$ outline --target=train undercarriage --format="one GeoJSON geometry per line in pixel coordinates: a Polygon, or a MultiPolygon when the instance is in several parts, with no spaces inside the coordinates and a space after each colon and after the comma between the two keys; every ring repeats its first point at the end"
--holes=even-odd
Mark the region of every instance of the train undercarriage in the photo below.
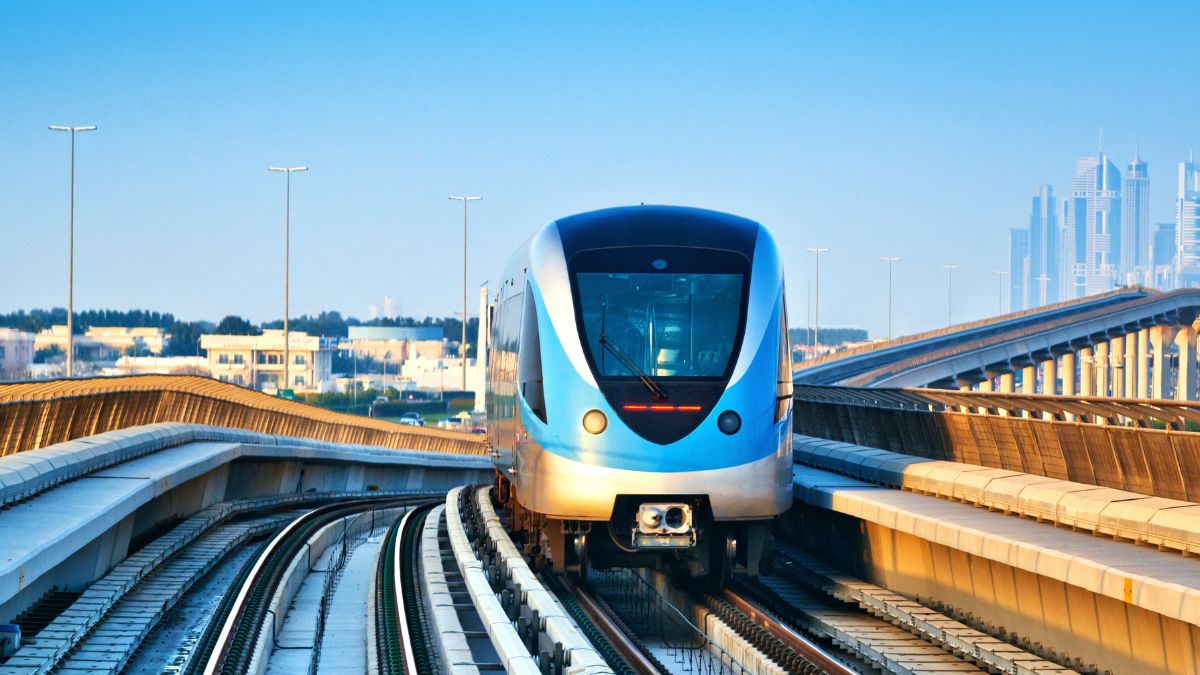
{"type": "Polygon", "coordinates": [[[530,559],[557,572],[584,577],[589,569],[628,568],[650,568],[684,574],[694,578],[727,579],[737,573],[757,577],[760,563],[770,550],[772,520],[715,521],[706,495],[617,495],[612,518],[606,521],[556,519],[526,509],[518,501],[513,483],[497,471],[495,496],[507,515],[514,538],[530,559]]]}

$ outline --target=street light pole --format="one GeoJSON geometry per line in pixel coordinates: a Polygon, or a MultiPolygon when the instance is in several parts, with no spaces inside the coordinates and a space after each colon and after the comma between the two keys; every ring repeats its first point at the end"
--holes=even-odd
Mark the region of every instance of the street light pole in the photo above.
{"type": "Polygon", "coordinates": [[[815,285],[814,322],[813,341],[814,349],[819,346],[819,293],[820,289],[819,278],[819,262],[820,254],[824,252],[828,252],[830,248],[815,248],[811,247],[806,250],[815,254],[815,285]]]}
{"type": "Polygon", "coordinates": [[[894,263],[899,262],[902,258],[891,256],[881,257],[880,260],[888,263],[888,338],[890,341],[893,337],[893,271],[894,263]]]}
{"type": "Polygon", "coordinates": [[[1003,314],[1003,283],[1004,277],[1008,276],[1010,272],[1004,271],[993,271],[991,273],[998,277],[998,316],[1003,314]]]}
{"type": "Polygon", "coordinates": [[[960,268],[960,265],[956,264],[949,264],[947,265],[942,265],[942,268],[948,270],[948,326],[952,326],[952,285],[953,271],[960,268]]]}
{"type": "Polygon", "coordinates": [[[466,353],[467,293],[467,210],[468,202],[482,199],[482,196],[450,196],[449,199],[462,201],[463,207],[463,230],[464,234],[463,241],[463,308],[460,347],[460,353],[462,368],[462,388],[465,392],[467,388],[466,353]]]}
{"type": "Polygon", "coordinates": [[[93,131],[98,127],[94,125],[79,126],[49,125],[50,130],[70,132],[70,172],[69,227],[68,289],[67,326],[67,377],[73,377],[74,373],[73,324],[73,257],[74,229],[73,225],[74,207],[75,159],[75,138],[76,132],[93,131]]]}
{"type": "Polygon", "coordinates": [[[269,171],[285,173],[285,239],[284,256],[285,260],[284,289],[284,330],[283,335],[284,353],[283,387],[277,387],[277,391],[291,388],[290,383],[290,344],[289,321],[289,282],[290,260],[290,177],[293,172],[308,171],[307,165],[297,167],[268,167],[269,171]]]}

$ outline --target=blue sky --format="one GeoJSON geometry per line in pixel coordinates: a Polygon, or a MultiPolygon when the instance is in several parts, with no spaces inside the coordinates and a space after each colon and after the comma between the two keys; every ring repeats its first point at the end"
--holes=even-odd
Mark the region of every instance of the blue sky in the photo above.
{"type": "Polygon", "coordinates": [[[293,177],[292,314],[334,309],[361,317],[386,294],[398,298],[404,313],[447,315],[461,302],[461,209],[447,194],[483,194],[472,207],[471,287],[496,274],[518,242],[555,217],[600,207],[641,202],[704,206],[755,218],[771,227],[783,248],[793,322],[803,326],[813,245],[833,249],[822,261],[822,323],[886,331],[884,255],[896,255],[896,330],[902,333],[943,325],[946,316],[944,263],[957,263],[955,319],[966,320],[996,312],[995,270],[1007,269],[1008,228],[1027,224],[1031,191],[1043,181],[1066,193],[1077,158],[1095,152],[1099,127],[1112,160],[1124,171],[1138,141],[1151,170],[1154,221],[1171,220],[1175,163],[1199,142],[1197,73],[1191,51],[1200,12],[1194,3],[1141,8],[1134,3],[339,3],[335,6],[299,3],[4,3],[0,8],[0,310],[65,305],[67,137],[45,130],[48,123],[98,124],[101,130],[78,138],[76,308],[154,308],[194,320],[237,313],[259,321],[282,315],[282,177],[265,171],[268,164],[308,164],[311,172],[293,177]]]}

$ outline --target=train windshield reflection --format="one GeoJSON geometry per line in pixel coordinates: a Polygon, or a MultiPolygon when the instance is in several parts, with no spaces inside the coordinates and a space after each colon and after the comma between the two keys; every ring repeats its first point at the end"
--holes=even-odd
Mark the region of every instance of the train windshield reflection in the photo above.
{"type": "Polygon", "coordinates": [[[743,274],[600,273],[580,272],[576,277],[587,347],[600,377],[631,377],[630,369],[601,344],[601,336],[652,378],[712,378],[724,375],[736,344],[742,296],[743,274]]]}

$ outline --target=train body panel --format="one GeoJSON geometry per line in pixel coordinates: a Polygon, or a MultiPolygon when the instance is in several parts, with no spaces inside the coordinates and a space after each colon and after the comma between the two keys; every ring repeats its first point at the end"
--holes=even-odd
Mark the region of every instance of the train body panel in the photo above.
{"type": "Polygon", "coordinates": [[[762,225],[722,213],[673,207],[624,207],[574,216],[546,226],[516,252],[501,279],[489,288],[488,427],[494,462],[520,507],[542,518],[564,521],[608,521],[619,550],[628,531],[633,546],[695,546],[706,524],[769,520],[791,505],[791,389],[782,270],[774,240],[762,225]],[[672,509],[672,498],[688,514],[686,527],[653,526],[656,510],[672,509]]]}

